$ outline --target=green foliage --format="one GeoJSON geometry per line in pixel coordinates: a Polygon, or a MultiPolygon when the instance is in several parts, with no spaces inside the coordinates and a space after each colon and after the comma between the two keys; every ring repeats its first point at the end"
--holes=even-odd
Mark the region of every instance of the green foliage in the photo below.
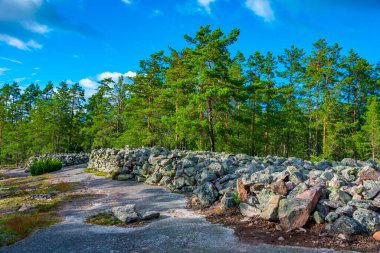
{"type": "Polygon", "coordinates": [[[50,172],[56,171],[61,169],[62,167],[62,163],[60,160],[51,158],[42,158],[44,159],[40,159],[33,162],[30,167],[30,172],[33,176],[38,175],[44,174],[50,172]]]}
{"type": "Polygon", "coordinates": [[[235,205],[239,205],[241,202],[240,196],[239,196],[238,192],[234,191],[232,196],[233,202],[235,205]]]}
{"type": "Polygon", "coordinates": [[[124,223],[116,218],[111,214],[107,213],[98,213],[87,218],[86,221],[87,223],[91,224],[100,225],[111,226],[116,225],[120,225],[124,224],[124,223]]]}

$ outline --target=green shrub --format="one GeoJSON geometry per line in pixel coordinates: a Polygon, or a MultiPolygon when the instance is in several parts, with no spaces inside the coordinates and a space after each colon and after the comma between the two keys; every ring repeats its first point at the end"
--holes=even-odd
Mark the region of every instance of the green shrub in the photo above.
{"type": "Polygon", "coordinates": [[[39,175],[50,172],[60,170],[62,167],[62,163],[60,160],[51,158],[45,158],[43,159],[37,160],[33,162],[30,168],[30,171],[32,175],[39,175]]]}
{"type": "Polygon", "coordinates": [[[241,202],[240,198],[239,193],[235,191],[232,196],[233,203],[236,205],[239,205],[241,202]]]}

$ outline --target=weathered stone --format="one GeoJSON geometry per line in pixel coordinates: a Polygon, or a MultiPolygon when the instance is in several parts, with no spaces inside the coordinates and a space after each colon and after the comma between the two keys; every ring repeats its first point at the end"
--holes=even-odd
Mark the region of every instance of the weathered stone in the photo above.
{"type": "Polygon", "coordinates": [[[352,217],[353,213],[354,213],[355,209],[353,206],[347,205],[346,206],[337,208],[335,212],[340,215],[346,215],[352,217]]]}
{"type": "Polygon", "coordinates": [[[261,210],[257,208],[246,203],[240,203],[239,205],[240,211],[243,216],[250,217],[255,217],[260,215],[261,211],[261,210]]]}
{"type": "Polygon", "coordinates": [[[373,205],[371,201],[367,200],[352,200],[348,202],[347,205],[354,206],[358,208],[372,210],[376,210],[377,208],[373,205]]]}
{"type": "Polygon", "coordinates": [[[355,159],[349,158],[344,158],[341,162],[343,165],[348,166],[353,166],[353,167],[357,166],[357,163],[355,159]]]}
{"type": "Polygon", "coordinates": [[[279,180],[275,182],[274,182],[270,185],[271,189],[273,192],[281,195],[286,196],[288,192],[288,190],[284,181],[283,180],[279,180]]]}
{"type": "Polygon", "coordinates": [[[308,210],[310,214],[315,208],[318,202],[318,201],[322,194],[322,187],[313,187],[297,195],[296,198],[300,199],[304,199],[309,201],[309,205],[308,210]]]}
{"type": "Polygon", "coordinates": [[[159,183],[160,185],[164,185],[165,186],[171,183],[172,181],[172,179],[171,178],[167,176],[163,176],[159,183]]]}
{"type": "Polygon", "coordinates": [[[378,231],[373,234],[373,238],[377,241],[380,241],[380,231],[378,231]]]}
{"type": "Polygon", "coordinates": [[[359,171],[358,175],[361,180],[375,180],[373,181],[379,180],[380,174],[380,172],[375,170],[375,169],[369,166],[365,166],[359,171]]]}
{"type": "Polygon", "coordinates": [[[225,173],[224,169],[222,164],[217,162],[213,162],[215,163],[212,163],[208,166],[209,170],[213,172],[220,177],[224,175],[225,173]]]}
{"type": "Polygon", "coordinates": [[[221,201],[221,206],[220,204],[221,209],[227,209],[232,207],[235,206],[234,196],[232,195],[235,193],[231,192],[226,192],[228,193],[225,193],[221,201]]]}
{"type": "Polygon", "coordinates": [[[380,224],[380,214],[374,211],[369,210],[365,209],[358,209],[353,213],[353,217],[359,224],[363,226],[363,227],[367,233],[371,233],[375,232],[380,224]]]}
{"type": "Polygon", "coordinates": [[[292,182],[297,185],[303,182],[307,179],[307,176],[298,171],[293,173],[289,176],[289,180],[292,182]]]}
{"type": "Polygon", "coordinates": [[[341,217],[337,219],[331,227],[331,230],[336,233],[342,233],[350,235],[359,234],[361,231],[362,233],[362,227],[358,222],[351,218],[344,215],[341,216],[341,217]]]}
{"type": "Polygon", "coordinates": [[[131,180],[133,179],[133,175],[129,174],[121,174],[117,176],[117,180],[122,181],[131,180]]]}
{"type": "Polygon", "coordinates": [[[366,199],[373,199],[380,191],[380,181],[367,180],[363,182],[363,185],[366,190],[366,191],[362,193],[363,197],[366,199]]]}
{"type": "Polygon", "coordinates": [[[217,175],[213,172],[205,170],[203,170],[201,174],[200,182],[199,182],[201,185],[207,182],[209,182],[215,180],[217,177],[217,175]]]}
{"type": "Polygon", "coordinates": [[[335,212],[330,212],[325,218],[325,220],[329,222],[333,222],[339,218],[339,215],[335,212]]]}
{"type": "Polygon", "coordinates": [[[352,198],[353,197],[346,192],[341,190],[335,190],[331,192],[329,196],[329,200],[335,201],[339,201],[345,204],[347,204],[352,198]]]}
{"type": "Polygon", "coordinates": [[[272,196],[264,208],[260,215],[260,217],[266,220],[274,221],[278,220],[278,211],[279,203],[281,199],[281,196],[279,195],[275,195],[273,196],[272,196]]]}
{"type": "Polygon", "coordinates": [[[127,205],[117,207],[113,207],[111,210],[114,216],[121,221],[125,223],[129,223],[138,220],[139,216],[136,209],[136,205],[132,204],[127,205]]]}
{"type": "Polygon", "coordinates": [[[272,181],[273,177],[270,175],[263,172],[256,172],[251,175],[251,184],[270,184],[272,181]]]}
{"type": "Polygon", "coordinates": [[[174,181],[174,185],[176,189],[179,189],[183,187],[184,185],[185,187],[185,181],[184,177],[178,177],[180,178],[176,178],[174,181]]]}
{"type": "Polygon", "coordinates": [[[248,193],[244,186],[243,182],[241,178],[238,178],[236,182],[236,188],[240,201],[246,201],[248,197],[248,193]]]}
{"type": "Polygon", "coordinates": [[[293,198],[295,199],[284,199],[280,200],[279,209],[279,218],[281,226],[284,230],[289,231],[299,228],[305,225],[309,217],[309,209],[310,201],[303,199],[299,199],[293,198]]]}
{"type": "Polygon", "coordinates": [[[143,215],[142,213],[141,219],[143,220],[147,220],[156,219],[160,217],[160,213],[158,212],[152,211],[149,211],[145,212],[143,215]]]}
{"type": "Polygon", "coordinates": [[[218,196],[218,193],[213,184],[209,182],[206,182],[206,183],[199,187],[194,191],[194,194],[196,194],[202,206],[208,206],[214,203],[216,200],[218,196]]]}
{"type": "Polygon", "coordinates": [[[319,224],[323,224],[325,222],[325,218],[323,214],[317,211],[316,210],[313,214],[313,218],[316,223],[319,224]]]}

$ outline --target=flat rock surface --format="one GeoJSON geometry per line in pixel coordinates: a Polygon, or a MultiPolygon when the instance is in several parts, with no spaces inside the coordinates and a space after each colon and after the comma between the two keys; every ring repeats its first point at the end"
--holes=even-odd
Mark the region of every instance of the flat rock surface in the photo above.
{"type": "Polygon", "coordinates": [[[186,204],[186,199],[184,195],[172,193],[161,187],[152,186],[130,181],[114,181],[83,172],[84,166],[72,166],[53,173],[50,179],[55,182],[66,181],[73,182],[80,181],[84,183],[83,192],[97,196],[86,201],[75,201],[64,207],[61,213],[64,218],[64,221],[51,227],[40,230],[24,240],[7,247],[0,248],[0,252],[14,253],[49,252],[47,253],[62,252],[111,252],[115,253],[123,252],[227,252],[337,252],[333,250],[275,246],[262,244],[255,245],[239,242],[233,231],[220,225],[212,224],[203,217],[195,214],[185,208],[186,204]],[[86,217],[114,207],[127,204],[136,204],[141,212],[150,211],[157,211],[161,213],[160,218],[145,226],[133,228],[112,227],[84,224],[86,217]]]}

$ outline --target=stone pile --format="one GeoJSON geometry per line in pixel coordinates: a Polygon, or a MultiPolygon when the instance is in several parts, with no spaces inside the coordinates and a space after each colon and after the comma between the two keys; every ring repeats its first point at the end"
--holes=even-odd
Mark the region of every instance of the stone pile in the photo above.
{"type": "Polygon", "coordinates": [[[76,165],[88,163],[89,159],[89,155],[84,153],[81,153],[77,154],[48,154],[33,156],[29,158],[25,164],[24,168],[25,172],[29,172],[30,167],[33,162],[37,160],[49,158],[57,159],[61,161],[63,167],[76,165]]]}
{"type": "Polygon", "coordinates": [[[286,158],[270,156],[264,157],[254,157],[242,154],[213,153],[205,151],[170,151],[157,147],[151,148],[129,149],[105,149],[95,150],[91,153],[88,167],[113,174],[118,180],[135,180],[149,184],[162,185],[170,189],[196,195],[202,205],[208,206],[220,200],[222,208],[228,208],[240,202],[239,206],[242,214],[249,217],[259,217],[263,219],[278,222],[284,230],[289,231],[300,228],[311,220],[317,223],[326,223],[326,228],[333,233],[347,235],[363,233],[372,234],[380,229],[380,167],[373,161],[363,162],[348,158],[344,159],[340,162],[332,162],[324,160],[315,163],[297,158],[286,158]]]}

